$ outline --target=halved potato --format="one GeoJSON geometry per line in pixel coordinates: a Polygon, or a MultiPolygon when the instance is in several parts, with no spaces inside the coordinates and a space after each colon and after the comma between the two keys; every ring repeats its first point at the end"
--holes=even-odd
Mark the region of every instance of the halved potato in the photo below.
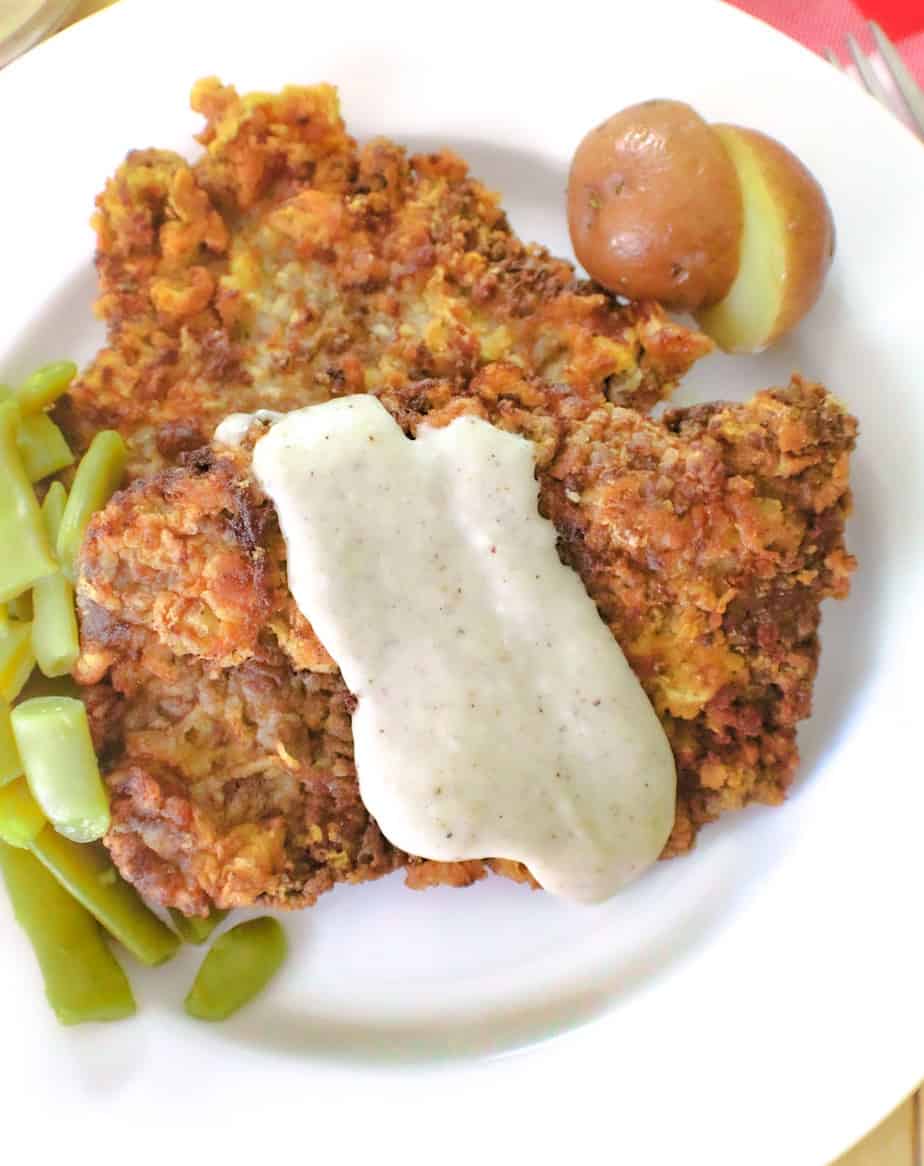
{"type": "Polygon", "coordinates": [[[823,190],[802,162],[779,142],[755,130],[729,125],[714,125],[713,130],[720,137],[736,169],[742,193],[744,213],[738,273],[727,295],[719,303],[696,312],[699,326],[728,352],[759,352],[797,324],[817,300],[834,252],[834,223],[823,190]]]}

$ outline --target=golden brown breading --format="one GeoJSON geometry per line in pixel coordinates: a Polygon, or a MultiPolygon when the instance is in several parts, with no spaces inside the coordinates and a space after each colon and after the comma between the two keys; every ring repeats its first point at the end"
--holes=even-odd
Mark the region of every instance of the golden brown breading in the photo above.
{"type": "Polygon", "coordinates": [[[265,407],[287,410],[344,393],[395,390],[429,376],[464,385],[484,363],[508,359],[528,372],[643,409],[670,395],[677,380],[712,345],[705,337],[668,320],[656,303],[621,305],[538,246],[526,246],[511,232],[496,195],[468,176],[466,163],[448,151],[408,158],[395,144],[379,139],[359,149],[343,127],[335,91],[328,85],[241,97],[212,78],[195,86],[192,106],[205,115],[204,154],[194,165],[162,149],[132,152],[97,200],[98,311],[108,326],[108,343],[59,406],[56,415],[79,450],[102,428],[116,428],[129,440],[131,476],[147,473],[208,442],[215,426],[227,413],[265,407]]]}
{"type": "MultiPolygon", "coordinates": [[[[256,902],[288,907],[308,903],[334,883],[376,877],[406,863],[410,885],[468,884],[486,873],[483,863],[438,864],[410,858],[388,846],[361,804],[353,766],[349,716],[352,700],[333,664],[287,596],[283,547],[273,511],[251,478],[247,451],[216,447],[123,492],[93,521],[82,551],[78,591],[84,648],[77,675],[92,688],[91,717],[113,792],[113,828],[107,842],[121,871],[154,900],[191,911],[256,902]]],[[[542,510],[558,527],[561,554],[578,572],[651,699],[674,749],[679,779],[677,818],[665,855],[689,849],[699,825],[749,801],[780,802],[798,763],[794,727],[809,712],[821,598],[846,594],[853,563],[842,542],[849,505],[848,462],[857,424],[823,388],[800,381],[760,394],[746,405],[718,405],[673,411],[661,423],[605,401],[593,386],[556,386],[498,362],[467,382],[434,379],[385,387],[378,396],[407,432],[472,412],[535,442],[542,510]]],[[[518,879],[528,878],[522,867],[498,859],[493,868],[518,879]]]]}

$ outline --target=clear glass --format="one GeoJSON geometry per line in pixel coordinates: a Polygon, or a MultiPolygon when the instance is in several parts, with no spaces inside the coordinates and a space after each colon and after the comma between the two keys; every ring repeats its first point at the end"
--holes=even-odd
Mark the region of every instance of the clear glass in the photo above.
{"type": "Polygon", "coordinates": [[[22,21],[4,30],[4,18],[19,7],[19,0],[0,0],[0,69],[44,37],[57,29],[77,6],[79,0],[46,0],[36,6],[25,5],[22,21]]]}

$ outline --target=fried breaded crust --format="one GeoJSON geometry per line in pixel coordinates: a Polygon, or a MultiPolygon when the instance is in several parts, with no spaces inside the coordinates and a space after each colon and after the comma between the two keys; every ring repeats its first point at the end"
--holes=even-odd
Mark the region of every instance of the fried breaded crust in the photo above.
{"type": "MultiPolygon", "coordinates": [[[[466,885],[485,874],[485,863],[440,864],[409,857],[388,844],[361,803],[352,756],[350,696],[335,666],[288,595],[284,548],[274,513],[252,478],[249,450],[211,447],[123,492],[92,522],[82,553],[78,588],[83,650],[77,676],[89,689],[91,720],[113,795],[113,827],[106,841],[121,872],[154,901],[202,914],[210,904],[302,906],[339,881],[358,882],[406,866],[409,885],[466,885]]],[[[433,378],[377,388],[380,399],[410,435],[423,422],[443,426],[462,413],[474,413],[535,442],[541,509],[557,526],[561,558],[577,570],[661,717],[678,765],[677,819],[664,856],[688,850],[700,825],[749,802],[779,803],[792,781],[797,763],[796,724],[809,713],[817,661],[820,600],[846,594],[853,562],[843,546],[843,527],[849,509],[848,462],[857,424],[824,388],[800,381],[759,394],[746,405],[714,405],[670,412],[661,422],[608,402],[599,386],[550,384],[507,362],[486,366],[469,381],[433,378]]],[[[530,878],[519,865],[499,860],[488,865],[513,878],[530,878]]]]}
{"type": "Polygon", "coordinates": [[[343,127],[336,91],[327,85],[243,97],[211,78],[195,86],[192,106],[206,117],[202,157],[193,164],[166,150],[133,151],[98,198],[95,224],[100,292],[97,309],[107,325],[108,342],[57,409],[57,418],[80,451],[100,428],[117,428],[129,442],[131,476],[148,474],[209,441],[216,424],[229,413],[265,407],[286,410],[347,393],[396,390],[427,377],[464,385],[484,364],[505,359],[530,372],[643,409],[668,396],[691,363],[713,347],[704,336],[670,321],[656,303],[620,304],[538,246],[526,246],[511,230],[496,195],[468,175],[466,163],[449,151],[410,157],[392,142],[377,140],[359,148],[343,127]]]}

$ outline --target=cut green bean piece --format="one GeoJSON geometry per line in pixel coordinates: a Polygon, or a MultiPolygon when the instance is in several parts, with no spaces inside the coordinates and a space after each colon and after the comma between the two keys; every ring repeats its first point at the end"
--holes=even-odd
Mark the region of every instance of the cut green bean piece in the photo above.
{"type": "Polygon", "coordinates": [[[0,788],[0,840],[11,846],[29,848],[34,841],[45,827],[47,823],[44,815],[32,796],[25,779],[20,778],[0,788]]]}
{"type": "Polygon", "coordinates": [[[23,770],[13,734],[9,706],[5,700],[0,699],[0,789],[21,776],[23,770]]]}
{"type": "Polygon", "coordinates": [[[103,431],[97,434],[78,466],[61,524],[57,541],[57,556],[64,574],[73,581],[77,556],[87,527],[93,514],[105,506],[120,484],[127,458],[127,451],[121,436],[114,431],[103,431]]]}
{"type": "Polygon", "coordinates": [[[215,930],[224,920],[229,912],[225,910],[213,909],[207,918],[185,916],[175,908],[170,908],[169,913],[176,931],[186,943],[199,945],[207,941],[215,930]]]}
{"type": "Polygon", "coordinates": [[[22,418],[17,437],[17,444],[24,468],[31,482],[35,483],[73,464],[75,459],[61,431],[47,415],[40,413],[22,418]]]}
{"type": "Polygon", "coordinates": [[[67,490],[61,482],[55,481],[49,487],[42,505],[41,510],[43,520],[47,534],[52,544],[55,545],[67,502],[67,490]]]}
{"type": "Polygon", "coordinates": [[[207,1021],[218,1021],[226,1019],[252,1000],[264,989],[281,966],[287,951],[285,934],[277,919],[262,917],[236,925],[217,939],[203,961],[192,987],[185,1001],[185,1009],[190,1016],[207,1021]]]}
{"type": "MultiPolygon", "coordinates": [[[[70,673],[79,655],[79,637],[74,598],[74,586],[58,572],[37,582],[33,589],[34,620],[32,627],[32,641],[36,661],[42,673],[49,678],[56,678],[70,673]]],[[[54,482],[49,489],[42,506],[42,515],[48,536],[53,545],[56,540],[67,499],[66,491],[60,482],[54,482]]]]}
{"type": "Polygon", "coordinates": [[[15,392],[15,398],[23,414],[31,414],[38,413],[52,405],[66,391],[77,372],[77,367],[72,361],[57,361],[44,366],[33,373],[26,380],[15,392]]]}
{"type": "Polygon", "coordinates": [[[57,566],[48,543],[34,491],[22,463],[17,443],[20,415],[14,401],[0,401],[0,549],[0,602],[6,602],[30,587],[38,579],[51,573],[57,566]]]}
{"type": "Polygon", "coordinates": [[[136,1006],[128,979],[109,948],[97,921],[77,903],[31,853],[0,845],[0,867],[12,904],[15,918],[30,940],[44,980],[46,996],[60,1023],[68,1025],[119,1020],[135,1014],[136,1006]]]}
{"type": "Polygon", "coordinates": [[[28,680],[35,665],[35,659],[32,646],[32,623],[10,622],[5,631],[0,631],[0,698],[11,704],[22,690],[28,680]]]}
{"type": "Polygon", "coordinates": [[[149,966],[160,965],[174,956],[181,945],[179,939],[142,901],[133,887],[121,879],[102,846],[76,844],[59,835],[49,826],[42,831],[31,845],[33,853],[72,895],[93,914],[103,927],[141,962],[149,966]]]}
{"type": "Polygon", "coordinates": [[[49,820],[58,832],[75,842],[85,843],[100,839],[110,827],[110,814],[108,797],[101,778],[84,704],[78,699],[50,696],[24,701],[12,710],[11,719],[15,739],[31,791],[49,820]]]}

